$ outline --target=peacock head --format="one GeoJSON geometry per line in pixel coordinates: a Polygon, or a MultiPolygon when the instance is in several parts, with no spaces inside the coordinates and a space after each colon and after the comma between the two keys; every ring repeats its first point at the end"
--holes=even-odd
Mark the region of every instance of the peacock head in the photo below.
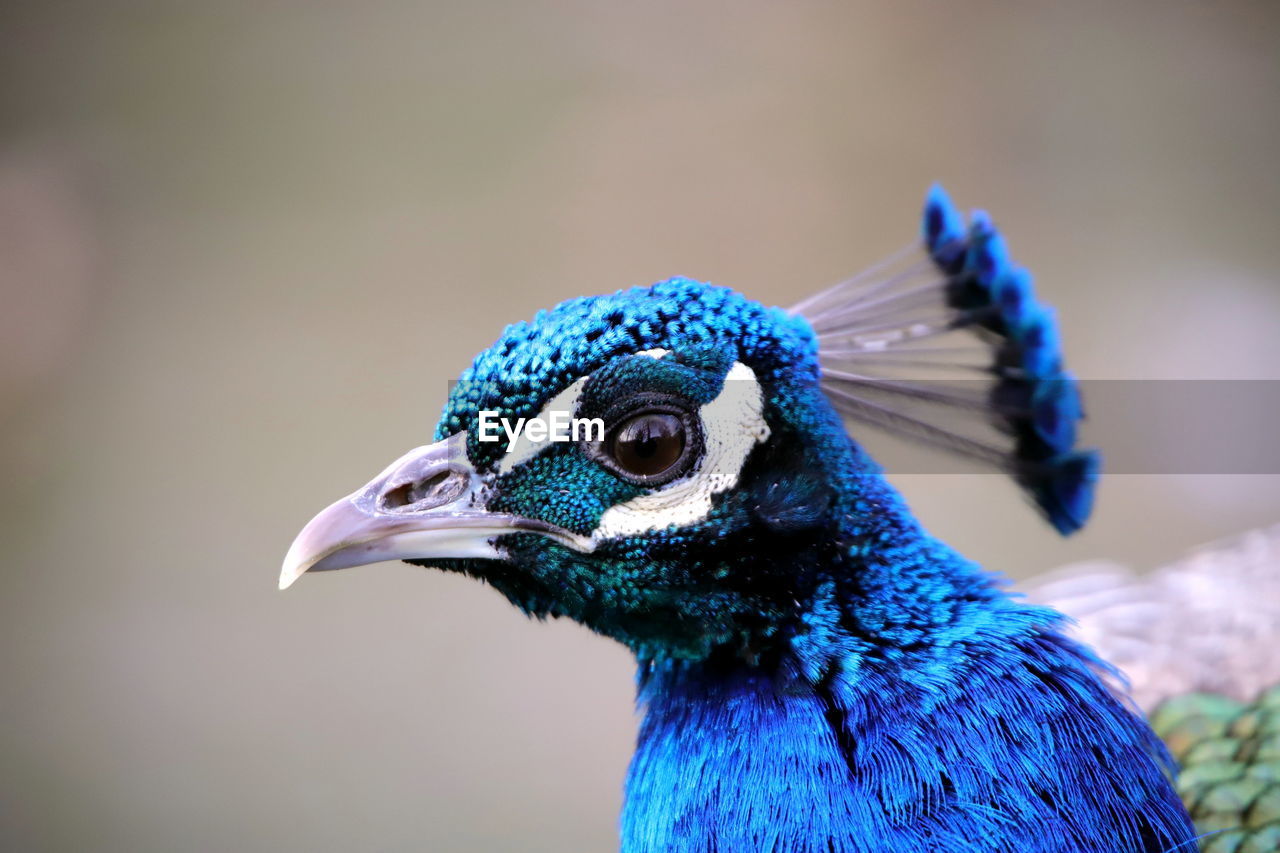
{"type": "Polygon", "coordinates": [[[808,299],[791,311],[763,306],[727,289],[680,278],[604,296],[574,299],[508,329],[453,385],[432,444],[410,451],[358,491],[322,511],[298,536],[284,561],[282,589],[303,573],[398,559],[480,577],[531,616],[568,616],[629,646],[641,656],[704,657],[724,648],[748,657],[767,652],[804,614],[813,592],[851,552],[903,536],[915,525],[872,461],[845,431],[846,418],[941,445],[1010,471],[1059,530],[1070,533],[1086,518],[1097,456],[1071,450],[1080,413],[1074,382],[1062,369],[1051,312],[1035,303],[1027,276],[1007,261],[999,236],[980,213],[968,230],[937,188],[927,204],[922,253],[808,299]],[[961,385],[918,381],[910,372],[943,354],[951,367],[978,370],[961,385]],[[970,336],[970,364],[944,339],[952,334],[970,336]],[[988,430],[984,439],[960,431],[956,415],[988,430]]]}

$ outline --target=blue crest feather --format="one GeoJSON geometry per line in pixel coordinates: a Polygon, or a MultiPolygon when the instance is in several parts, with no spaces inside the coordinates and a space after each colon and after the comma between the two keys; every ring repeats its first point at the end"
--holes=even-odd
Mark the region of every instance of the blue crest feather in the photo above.
{"type": "Polygon", "coordinates": [[[1075,378],[1064,367],[1055,311],[1037,300],[1032,274],[1012,262],[1005,240],[986,212],[974,210],[967,225],[940,185],[928,192],[922,223],[921,252],[894,259],[794,307],[792,312],[808,319],[818,338],[824,386],[833,404],[846,418],[913,439],[924,441],[1008,472],[1058,531],[1069,535],[1087,522],[1101,460],[1097,450],[1075,450],[1078,422],[1084,418],[1075,378]]]}

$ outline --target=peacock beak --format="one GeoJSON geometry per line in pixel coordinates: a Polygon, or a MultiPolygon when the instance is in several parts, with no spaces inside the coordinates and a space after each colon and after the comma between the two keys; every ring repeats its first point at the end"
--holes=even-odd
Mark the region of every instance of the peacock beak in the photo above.
{"type": "Polygon", "coordinates": [[[362,488],[322,510],[299,533],[286,554],[279,579],[280,590],[287,588],[305,572],[339,569],[390,560],[467,558],[498,559],[503,556],[494,540],[501,535],[523,532],[536,533],[556,539],[578,550],[590,550],[584,538],[543,522],[509,514],[491,513],[485,509],[480,479],[465,455],[465,435],[460,433],[431,445],[419,447],[402,456],[362,488]]]}

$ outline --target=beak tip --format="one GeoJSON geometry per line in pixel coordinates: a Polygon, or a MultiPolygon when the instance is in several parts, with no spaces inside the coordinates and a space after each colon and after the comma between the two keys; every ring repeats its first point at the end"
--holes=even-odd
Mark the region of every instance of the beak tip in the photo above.
{"type": "Polygon", "coordinates": [[[286,563],[282,569],[278,582],[278,589],[282,591],[288,589],[297,579],[302,573],[288,563],[286,563]]]}
{"type": "Polygon", "coordinates": [[[315,561],[304,558],[296,541],[286,555],[283,562],[278,582],[278,588],[283,591],[291,586],[310,568],[315,565],[315,561]]]}

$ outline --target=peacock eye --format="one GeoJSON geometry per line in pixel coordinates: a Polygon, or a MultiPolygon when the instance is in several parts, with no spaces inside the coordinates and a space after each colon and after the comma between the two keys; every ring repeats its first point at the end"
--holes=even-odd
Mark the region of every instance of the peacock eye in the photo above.
{"type": "Polygon", "coordinates": [[[640,482],[650,484],[661,479],[679,465],[686,455],[687,438],[685,421],[675,413],[650,411],[633,415],[615,426],[606,440],[606,453],[618,471],[640,482]]]}

